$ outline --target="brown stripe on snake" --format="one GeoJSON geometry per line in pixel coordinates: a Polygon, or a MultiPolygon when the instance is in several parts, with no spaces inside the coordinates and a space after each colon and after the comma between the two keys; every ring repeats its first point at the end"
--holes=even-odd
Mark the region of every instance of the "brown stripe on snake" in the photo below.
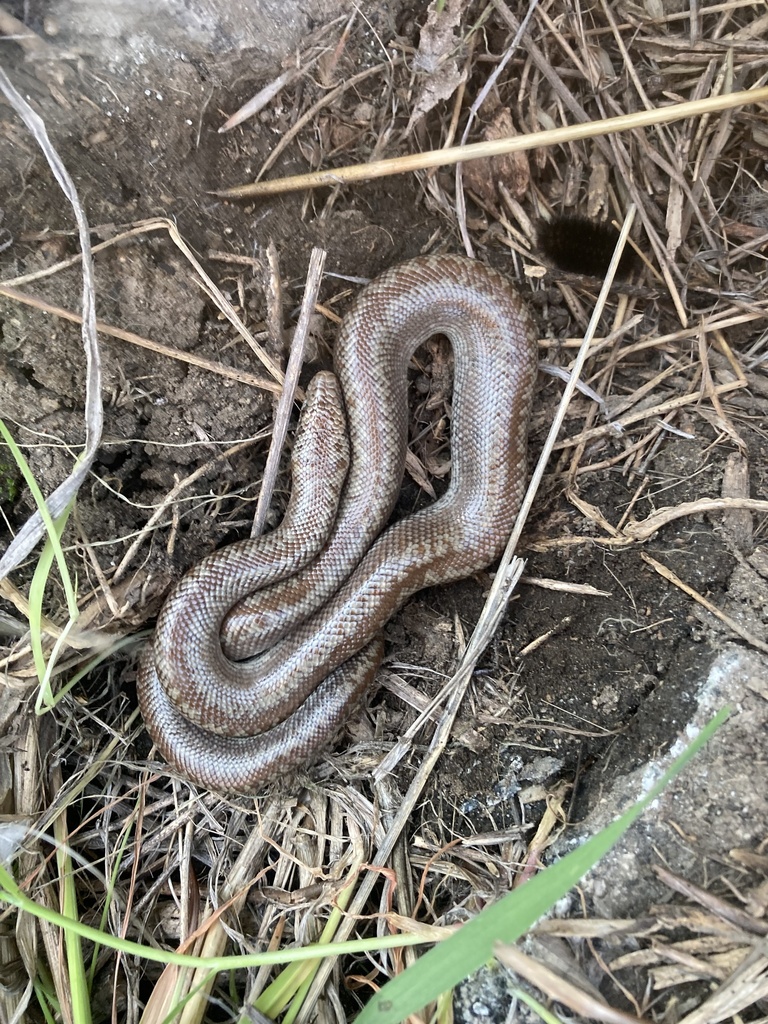
{"type": "Polygon", "coordinates": [[[417,258],[385,272],[363,290],[342,323],[335,350],[336,374],[318,373],[309,389],[292,460],[293,490],[281,527],[259,539],[242,541],[208,556],[173,588],[161,612],[154,637],[140,661],[137,690],[147,729],[161,753],[179,773],[206,787],[255,795],[265,783],[310,758],[337,733],[367,689],[382,657],[381,628],[409,597],[421,588],[454,581],[486,567],[502,551],[518,511],[526,479],[527,432],[536,370],[535,331],[522,299],[503,275],[456,255],[417,258]],[[452,425],[452,468],[449,488],[439,501],[382,531],[393,509],[402,482],[407,440],[407,365],[416,348],[435,333],[449,336],[455,360],[452,425]]]}

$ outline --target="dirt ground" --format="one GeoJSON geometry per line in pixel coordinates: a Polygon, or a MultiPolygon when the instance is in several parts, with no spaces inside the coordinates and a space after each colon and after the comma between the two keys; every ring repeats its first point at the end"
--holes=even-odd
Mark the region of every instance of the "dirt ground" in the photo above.
{"type": "MultiPolygon", "coordinates": [[[[696,330],[677,338],[682,326],[659,274],[643,267],[612,295],[598,335],[610,334],[618,311],[637,319],[620,344],[676,336],[614,361],[609,373],[597,359],[586,374],[607,405],[582,395],[574,401],[524,536],[525,579],[473,679],[452,739],[429,784],[409,833],[428,851],[462,837],[509,832],[539,820],[547,794],[568,783],[562,802],[571,828],[590,818],[617,783],[667,754],[700,708],[700,690],[719,654],[768,642],[765,515],[697,511],[668,521],[642,544],[617,541],[626,522],[644,521],[663,508],[723,495],[724,480],[746,468],[749,497],[768,494],[764,287],[748,295],[749,280],[764,281],[764,248],[746,256],[729,281],[721,274],[694,221],[681,261],[690,328],[732,302],[760,317],[706,335],[707,368],[697,373],[702,348],[696,330]],[[689,394],[695,397],[619,431],[610,428],[630,395],[636,412],[689,394]],[[658,562],[741,627],[740,636],[657,569],[658,562]],[[746,385],[712,398],[714,387],[735,380],[728,348],[746,374],[746,385]]],[[[1,54],[7,72],[39,111],[87,209],[93,242],[108,242],[128,226],[157,217],[170,218],[256,336],[266,341],[264,283],[268,241],[279,253],[286,327],[293,325],[312,246],[328,250],[321,304],[341,316],[359,281],[417,253],[462,250],[452,211],[453,170],[260,200],[223,201],[213,191],[249,180],[307,106],[355,72],[387,64],[324,107],[277,161],[272,177],[441,145],[446,103],[405,134],[418,80],[381,52],[412,59],[426,7],[381,5],[354,24],[336,67],[295,83],[242,128],[219,135],[222,121],[265,83],[261,74],[181,60],[164,67],[86,58],[33,66],[9,43],[1,54]]],[[[148,628],[169,585],[206,553],[248,533],[266,455],[273,398],[256,387],[102,334],[105,412],[104,444],[65,536],[82,603],[117,638],[148,628]],[[136,548],[130,547],[175,483],[198,472],[136,548]],[[257,440],[230,455],[221,453],[249,437],[257,440]],[[103,596],[105,583],[115,598],[112,611],[103,596]]],[[[387,653],[375,693],[331,755],[305,773],[308,784],[364,785],[368,770],[412,722],[416,707],[449,677],[483,604],[489,575],[417,595],[386,629],[387,653]]],[[[65,478],[83,441],[84,360],[78,326],[15,299],[0,295],[0,410],[46,494],[65,478]]],[[[166,230],[155,228],[108,246],[96,256],[98,320],[180,351],[263,377],[262,368],[209,299],[166,230]]],[[[8,106],[0,106],[0,190],[8,245],[0,254],[2,281],[40,270],[76,252],[72,217],[38,149],[8,106]]],[[[83,680],[41,730],[57,756],[62,785],[79,774],[110,735],[128,731],[106,777],[115,786],[115,768],[137,780],[151,748],[144,731],[132,724],[136,643],[83,680]]],[[[534,311],[545,362],[568,365],[601,283],[557,272],[534,246],[527,256],[504,240],[494,204],[474,196],[467,216],[479,257],[513,277],[534,311]]],[[[517,199],[533,222],[539,214],[530,197],[557,208],[572,186],[585,213],[589,158],[603,151],[586,143],[575,161],[567,148],[531,154],[527,189],[517,199]]],[[[446,451],[425,435],[444,414],[440,357],[433,375],[427,355],[414,372],[413,450],[429,470],[446,462],[446,451]]],[[[720,861],[731,847],[756,847],[766,836],[768,807],[756,784],[750,815],[712,835],[686,868],[701,883],[712,855],[720,861]]],[[[1,549],[36,507],[7,454],[0,448],[1,549]]],[[[81,282],[77,265],[17,288],[74,313],[79,310],[81,282]]],[[[530,464],[538,457],[563,385],[561,379],[541,372],[530,438],[530,464]]],[[[745,732],[739,757],[766,780],[764,735],[745,732]]],[[[316,317],[317,365],[328,365],[335,328],[329,317],[316,317]]],[[[748,200],[722,189],[721,215],[743,224],[748,200]]],[[[429,500],[415,481],[407,480],[397,512],[401,516],[429,500]]],[[[491,19],[480,50],[490,55],[504,50],[504,27],[491,19]]],[[[510,81],[499,91],[517,123],[520,100],[510,81]]],[[[763,182],[766,149],[743,156],[763,182]]],[[[469,91],[473,99],[491,58],[474,66],[469,91]]],[[[450,887],[435,895],[435,915],[457,897],[450,887]]],[[[50,615],[62,613],[62,591],[50,585],[50,615]]],[[[31,562],[12,577],[23,592],[34,568],[31,562]]],[[[283,478],[272,522],[277,522],[289,482],[283,478]]],[[[48,44],[72,49],[72,38],[50,37],[48,44]]],[[[404,789],[413,767],[405,763],[398,784],[404,789]]],[[[621,193],[613,170],[608,195],[621,193]]],[[[6,715],[11,737],[20,726],[6,715]]],[[[40,16],[31,25],[45,39],[40,16]]]]}

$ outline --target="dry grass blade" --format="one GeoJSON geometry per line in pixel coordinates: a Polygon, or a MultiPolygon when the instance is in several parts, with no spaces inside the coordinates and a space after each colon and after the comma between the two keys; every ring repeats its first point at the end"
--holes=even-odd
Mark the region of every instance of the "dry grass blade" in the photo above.
{"type": "Polygon", "coordinates": [[[506,139],[478,143],[318,172],[231,187],[214,193],[225,198],[244,198],[271,195],[310,188],[345,184],[479,159],[538,148],[544,148],[599,136],[718,112],[749,103],[768,102],[768,87],[707,98],[582,124],[553,129],[506,139]]]}
{"type": "MultiPolygon", "coordinates": [[[[228,448],[200,466],[174,485],[167,493],[163,501],[153,512],[136,538],[132,541],[110,579],[112,585],[122,580],[128,573],[138,552],[147,538],[179,500],[180,496],[196,481],[221,465],[225,465],[232,456],[260,441],[266,436],[266,432],[260,432],[253,438],[239,443],[228,448]]],[[[87,608],[83,614],[87,616],[87,608]]]]}
{"type": "MultiPolygon", "coordinates": [[[[225,919],[230,913],[236,917],[244,903],[250,888],[259,877],[253,868],[262,862],[274,825],[280,815],[282,801],[274,801],[264,808],[261,828],[254,829],[222,885],[222,900],[218,907],[205,909],[200,925],[185,943],[201,957],[214,957],[222,955],[229,940],[230,930],[225,919]]],[[[191,995],[178,1020],[180,1024],[199,1024],[204,1020],[209,1008],[208,997],[216,976],[206,969],[195,971],[180,969],[170,964],[163,973],[145,1010],[142,1024],[160,1024],[185,995],[191,995]]]]}
{"type": "MultiPolygon", "coordinates": [[[[97,335],[99,331],[119,339],[264,390],[281,393],[283,376],[280,368],[255,340],[229,301],[205,271],[172,222],[164,217],[145,222],[126,233],[126,237],[143,231],[167,230],[176,245],[196,271],[202,288],[229,320],[274,378],[275,382],[187,353],[182,353],[123,330],[96,321],[92,262],[87,223],[69,176],[48,142],[42,122],[29,109],[29,123],[44,147],[52,167],[75,209],[81,242],[81,254],[32,276],[47,276],[59,269],[82,260],[84,282],[83,317],[35,297],[22,294],[6,283],[0,286],[0,294],[81,325],[86,349],[88,372],[85,400],[86,432],[85,448],[71,476],[47,498],[50,512],[56,518],[74,496],[89,472],[101,439],[102,412],[100,390],[100,360],[97,335]]],[[[35,513],[19,531],[0,561],[0,578],[6,576],[22,561],[44,533],[45,528],[39,513],[35,513]]],[[[0,69],[0,85],[10,98],[17,94],[0,69]]],[[[98,246],[99,249],[116,244],[120,236],[98,246]]],[[[19,96],[20,112],[29,108],[19,96]]],[[[30,274],[13,281],[30,280],[30,274]]]]}
{"type": "MultiPolygon", "coordinates": [[[[768,953],[762,931],[763,923],[733,904],[661,867],[655,867],[656,875],[675,891],[707,908],[708,912],[692,907],[664,904],[650,908],[645,917],[625,920],[545,920],[533,930],[533,937],[559,937],[578,940],[608,940],[606,951],[615,950],[623,935],[632,941],[625,943],[629,951],[604,959],[590,944],[602,968],[613,978],[627,970],[646,972],[655,993],[669,989],[673,999],[683,985],[702,980],[718,985],[692,1012],[680,1019],[689,1024],[707,1024],[739,1015],[765,997],[768,962],[768,953]]],[[[555,1000],[561,997],[541,979],[527,972],[526,962],[511,966],[555,1000]]]]}
{"type": "MultiPolygon", "coordinates": [[[[323,108],[330,105],[348,90],[354,88],[370,77],[380,74],[391,67],[393,62],[384,62],[372,68],[368,68],[351,77],[329,92],[324,96],[299,119],[272,150],[259,171],[256,177],[257,182],[274,164],[285,149],[306,124],[310,123],[323,108]]],[[[232,189],[215,193],[224,196],[232,197],[236,194],[232,189]]],[[[236,193],[241,195],[246,193],[236,193]]]]}
{"type": "Polygon", "coordinates": [[[310,70],[317,62],[322,54],[321,53],[299,68],[291,68],[282,73],[265,86],[225,121],[218,130],[219,133],[226,133],[255,115],[265,107],[285,88],[310,70]]]}
{"type": "MultiPolygon", "coordinates": [[[[225,378],[276,394],[280,394],[283,386],[276,381],[255,375],[197,355],[174,348],[97,320],[95,326],[97,332],[129,344],[204,370],[225,378]]],[[[82,324],[82,317],[68,310],[8,286],[0,285],[0,294],[19,302],[70,322],[82,324]]]]}
{"type": "MultiPolygon", "coordinates": [[[[274,379],[274,383],[228,367],[218,370],[219,364],[208,361],[199,362],[198,357],[190,358],[188,354],[138,337],[130,332],[100,324],[97,328],[107,334],[170,357],[207,368],[212,367],[214,372],[242,381],[275,393],[279,393],[283,377],[281,369],[253,336],[232,305],[206,272],[172,220],[161,217],[137,222],[130,227],[114,234],[111,238],[92,247],[91,252],[95,254],[119,245],[129,239],[156,231],[166,231],[174,244],[194,270],[199,285],[225,317],[274,379]]],[[[37,271],[0,281],[0,293],[75,322],[82,322],[76,315],[31,296],[26,296],[13,290],[19,285],[49,277],[80,262],[82,256],[78,254],[37,271]]]]}
{"type": "Polygon", "coordinates": [[[533,473],[529,488],[523,503],[519,519],[512,536],[507,551],[516,546],[552,452],[555,448],[557,437],[562,427],[569,404],[576,391],[582,370],[589,354],[590,348],[599,322],[633,222],[635,211],[633,206],[627,212],[613,257],[581,346],[570,372],[570,378],[564,390],[554,419],[552,423],[543,449],[533,473]]]}
{"type": "MultiPolygon", "coordinates": [[[[0,87],[6,98],[37,142],[44,154],[54,176],[72,207],[77,224],[81,252],[83,279],[82,302],[82,338],[86,356],[85,428],[86,433],[85,446],[80,458],[68,478],[47,497],[46,504],[52,518],[58,518],[77,492],[90,471],[100,442],[103,424],[103,412],[101,392],[101,372],[95,314],[95,291],[88,222],[73,182],[58,154],[50,142],[44,123],[14,87],[4,71],[0,67],[0,87]]],[[[47,531],[42,515],[38,510],[19,530],[0,561],[0,579],[9,574],[30,552],[47,531]]]]}
{"type": "Polygon", "coordinates": [[[661,881],[675,891],[696,902],[729,923],[747,932],[762,936],[768,936],[768,923],[753,916],[743,911],[708,891],[681,877],[661,866],[656,865],[654,871],[661,881]]]}
{"type": "Polygon", "coordinates": [[[582,1017],[603,1022],[603,1024],[648,1024],[643,1019],[622,1012],[611,1007],[607,1003],[584,991],[549,968],[531,958],[514,946],[499,943],[495,947],[496,956],[505,965],[545,993],[549,999],[564,1005],[582,1017]]]}
{"type": "Polygon", "coordinates": [[[669,568],[643,552],[642,556],[643,560],[662,576],[719,619],[729,629],[758,650],[768,653],[768,644],[738,622],[732,617],[723,612],[701,594],[687,584],[675,573],[669,568]]]}
{"type": "Polygon", "coordinates": [[[662,508],[652,515],[641,521],[632,521],[622,527],[621,533],[628,543],[637,543],[646,541],[667,524],[681,518],[702,513],[738,511],[759,512],[768,513],[768,501],[761,499],[722,497],[724,498],[704,498],[688,502],[684,502],[676,506],[662,508]]]}
{"type": "MultiPolygon", "coordinates": [[[[467,648],[459,668],[445,689],[449,695],[447,703],[430,741],[429,746],[407,791],[400,801],[394,813],[393,818],[370,863],[372,868],[383,867],[387,864],[404,829],[437,763],[449,742],[452,728],[477,661],[490,636],[476,630],[472,637],[484,638],[467,648]]],[[[356,926],[358,916],[362,915],[377,879],[376,872],[371,870],[362,878],[348,911],[348,915],[342,922],[334,938],[340,941],[348,938],[356,926]]],[[[330,957],[321,966],[308,994],[308,1003],[297,1019],[297,1024],[306,1024],[310,1017],[310,1008],[321,993],[334,966],[330,957]]],[[[506,580],[513,587],[522,569],[522,562],[517,559],[517,564],[511,567],[506,580]]],[[[385,761],[377,770],[378,777],[377,790],[387,784],[382,769],[386,770],[389,761],[385,761]]]]}
{"type": "Polygon", "coordinates": [[[768,995],[768,945],[763,942],[763,948],[752,952],[720,987],[695,1010],[681,1019],[680,1024],[718,1024],[722,1020],[738,1018],[744,1010],[764,1000],[768,995]]]}

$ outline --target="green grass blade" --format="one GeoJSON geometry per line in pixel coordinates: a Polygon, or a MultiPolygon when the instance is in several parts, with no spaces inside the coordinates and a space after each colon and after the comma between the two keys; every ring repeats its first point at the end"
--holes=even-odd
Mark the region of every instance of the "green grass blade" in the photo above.
{"type": "Polygon", "coordinates": [[[549,1009],[524,990],[520,989],[514,989],[512,994],[537,1014],[545,1024],[563,1024],[562,1020],[549,1009]]]}
{"type": "MultiPolygon", "coordinates": [[[[42,493],[27,461],[4,422],[0,418],[0,435],[8,447],[21,472],[44,522],[60,573],[67,600],[69,614],[72,619],[76,619],[78,614],[77,600],[59,538],[60,534],[49,512],[42,493]]],[[[69,505],[58,519],[62,519],[69,515],[69,505]]]]}
{"type": "MultiPolygon", "coordinates": [[[[283,970],[265,989],[255,1003],[255,1009],[266,1017],[274,1020],[291,1005],[284,1017],[282,1024],[292,1024],[302,1007],[307,992],[322,961],[322,956],[315,961],[294,963],[283,970]]],[[[345,885],[334,902],[333,908],[318,940],[318,947],[332,946],[332,938],[354,893],[362,863],[357,859],[348,872],[352,880],[345,885]]],[[[239,1024],[245,1024],[246,1016],[240,1018],[239,1024]]]]}
{"type": "Polygon", "coordinates": [[[30,586],[29,599],[29,616],[30,640],[36,669],[41,686],[36,703],[37,714],[55,701],[50,689],[50,676],[60,649],[64,645],[68,631],[72,628],[79,615],[75,586],[71,578],[61,543],[61,538],[74,502],[69,503],[62,514],[54,521],[49,512],[43,495],[24,455],[16,443],[4,422],[0,418],[0,434],[16,462],[41,514],[48,535],[30,586]],[[42,628],[44,595],[54,558],[58,567],[66,597],[70,620],[54,648],[51,658],[46,665],[42,628]]]}
{"type": "MultiPolygon", "coordinates": [[[[65,947],[68,973],[69,991],[71,995],[73,1019],[79,1024],[91,1024],[90,997],[83,954],[82,942],[80,936],[73,932],[66,932],[65,937],[65,947]]],[[[54,833],[59,842],[56,853],[62,897],[62,911],[65,916],[78,921],[78,907],[72,863],[65,844],[67,838],[65,820],[61,815],[54,823],[54,833]]]]}
{"type": "Polygon", "coordinates": [[[211,957],[203,957],[160,949],[154,946],[145,945],[107,933],[39,904],[24,893],[7,870],[0,863],[0,902],[35,916],[82,938],[128,955],[150,961],[198,970],[205,968],[218,972],[257,967],[267,964],[275,965],[320,959],[326,956],[358,955],[393,948],[423,944],[429,941],[420,935],[412,933],[373,937],[366,939],[348,940],[327,945],[314,944],[304,947],[273,950],[258,953],[211,957]]]}

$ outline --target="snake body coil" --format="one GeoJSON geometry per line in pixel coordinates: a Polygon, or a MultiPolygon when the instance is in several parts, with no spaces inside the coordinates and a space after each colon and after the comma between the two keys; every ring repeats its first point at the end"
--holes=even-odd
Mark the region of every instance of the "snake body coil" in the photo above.
{"type": "Polygon", "coordinates": [[[525,484],[527,435],[536,364],[535,332],[522,299],[504,277],[478,263],[453,255],[418,258],[389,270],[364,289],[342,323],[335,351],[336,376],[320,372],[310,386],[294,451],[292,496],[281,527],[262,538],[238,542],[205,558],[172,589],[139,667],[138,694],[147,729],[160,752],[181,774],[208,788],[255,794],[263,784],[309,758],[339,730],[372,680],[383,652],[379,631],[405,600],[419,589],[460,579],[487,566],[503,548],[516,517],[525,484]],[[401,487],[407,443],[407,365],[416,348],[435,333],[449,336],[455,357],[452,427],[452,468],[449,488],[439,502],[383,530],[401,487]]]}

